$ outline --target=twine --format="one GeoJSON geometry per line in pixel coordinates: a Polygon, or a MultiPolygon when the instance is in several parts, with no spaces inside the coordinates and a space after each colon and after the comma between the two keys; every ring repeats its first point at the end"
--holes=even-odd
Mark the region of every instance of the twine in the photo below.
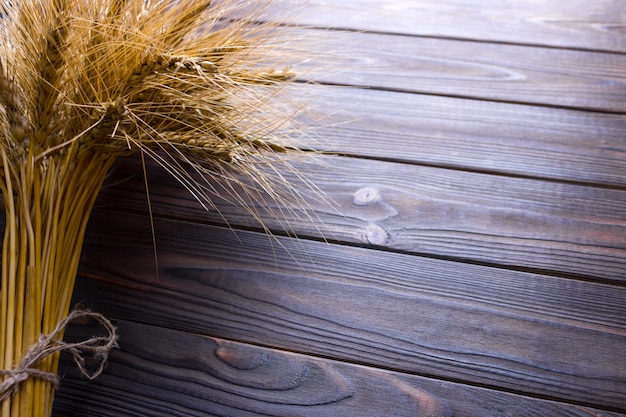
{"type": "Polygon", "coordinates": [[[58,389],[60,379],[56,373],[43,371],[36,368],[44,359],[61,351],[66,351],[72,354],[74,360],[82,376],[90,380],[97,378],[103,371],[106,365],[109,353],[112,348],[117,347],[117,335],[116,328],[101,314],[82,309],[75,309],[65,318],[61,320],[50,334],[40,336],[38,342],[31,346],[22,359],[18,366],[11,370],[0,370],[0,375],[5,375],[5,379],[0,386],[0,402],[4,401],[19,391],[20,384],[30,378],[37,378],[48,382],[58,389]],[[57,339],[59,335],[71,321],[82,318],[89,318],[97,320],[108,332],[108,336],[96,336],[84,341],[75,343],[68,343],[57,339]],[[99,365],[92,373],[85,368],[85,353],[89,355],[98,361],[99,365]]]}

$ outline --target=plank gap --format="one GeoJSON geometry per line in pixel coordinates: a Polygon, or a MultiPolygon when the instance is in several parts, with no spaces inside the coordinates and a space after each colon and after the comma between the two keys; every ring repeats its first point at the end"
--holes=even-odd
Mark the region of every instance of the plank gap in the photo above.
{"type": "Polygon", "coordinates": [[[366,90],[407,94],[414,94],[428,96],[467,100],[514,105],[519,105],[542,108],[579,111],[590,113],[596,113],[612,115],[625,115],[626,112],[592,107],[568,105],[558,105],[554,104],[511,100],[506,100],[468,95],[431,92],[432,91],[399,88],[395,87],[385,87],[353,84],[325,81],[320,81],[312,79],[306,79],[302,78],[294,81],[298,84],[312,84],[330,87],[351,87],[366,90]]]}
{"type": "MultiPolygon", "coordinates": [[[[261,226],[256,227],[248,225],[236,224],[228,224],[208,219],[206,221],[197,219],[191,221],[183,216],[159,213],[154,214],[154,218],[159,220],[183,222],[205,226],[224,228],[229,230],[237,238],[237,232],[249,232],[267,235],[269,239],[280,238],[289,238],[307,242],[315,242],[344,247],[367,249],[393,254],[412,256],[422,258],[490,268],[507,271],[529,273],[555,278],[615,286],[626,288],[626,281],[620,281],[602,277],[571,273],[555,270],[528,267],[489,262],[460,257],[441,255],[425,252],[410,251],[386,246],[378,246],[364,243],[360,243],[309,235],[301,235],[296,232],[282,229],[269,229],[270,234],[261,226]]],[[[147,216],[147,212],[130,208],[123,211],[109,207],[108,212],[124,215],[132,215],[147,216]]]]}
{"type": "Polygon", "coordinates": [[[444,40],[483,44],[491,44],[511,46],[534,47],[548,49],[598,53],[606,53],[622,55],[626,55],[626,51],[619,51],[608,49],[553,45],[547,44],[527,42],[517,42],[497,40],[439,35],[413,34],[404,32],[384,31],[379,30],[357,29],[348,27],[334,26],[311,25],[292,23],[280,23],[276,24],[276,22],[259,20],[255,21],[261,25],[265,23],[272,23],[281,28],[306,29],[328,31],[343,33],[368,34],[377,35],[389,35],[411,38],[444,40]]]}
{"type": "MultiPolygon", "coordinates": [[[[587,408],[560,401],[556,402],[432,379],[329,360],[321,360],[311,356],[257,347],[253,344],[234,342],[228,339],[208,337],[136,324],[132,320],[117,322],[122,331],[130,335],[130,339],[141,340],[145,337],[152,342],[149,348],[135,342],[113,352],[110,365],[104,375],[95,382],[82,382],[67,355],[62,357],[61,368],[66,377],[55,402],[55,416],[80,415],[159,416],[168,415],[184,417],[227,416],[290,416],[297,415],[350,417],[355,415],[386,416],[391,408],[397,416],[433,415],[449,417],[454,416],[554,416],[625,417],[621,414],[605,412],[602,408],[587,408]],[[231,354],[233,359],[246,361],[247,355],[261,359],[261,366],[242,372],[258,382],[252,386],[241,384],[242,370],[229,369],[223,354],[231,354]],[[285,389],[276,390],[276,384],[259,384],[259,376],[268,374],[274,377],[270,381],[282,381],[279,377],[297,370],[311,370],[285,389]],[[285,404],[259,403],[262,393],[293,400],[285,404]],[[311,404],[310,397],[326,392],[331,400],[311,404]],[[173,361],[168,347],[172,344],[177,347],[182,362],[173,361]],[[164,369],[165,377],[152,371],[155,367],[164,369]],[[190,370],[190,364],[201,365],[199,370],[190,370]],[[222,352],[221,358],[216,354],[219,347],[222,352]],[[314,385],[316,380],[322,380],[319,385],[314,385]],[[337,391],[345,394],[337,397],[337,391]]],[[[68,332],[71,337],[90,334],[89,326],[72,325],[68,332]]]]}
{"type": "MultiPolygon", "coordinates": [[[[374,246],[366,244],[321,238],[313,236],[297,236],[298,239],[308,241],[326,243],[341,246],[374,250],[387,253],[412,256],[429,259],[451,262],[458,264],[462,264],[486,267],[495,269],[515,272],[530,273],[549,277],[593,283],[615,286],[616,287],[626,287],[626,281],[616,281],[594,276],[580,275],[554,270],[516,266],[475,260],[467,258],[439,255],[426,252],[407,251],[383,246],[374,246]]],[[[263,233],[263,229],[246,228],[242,227],[233,230],[235,231],[263,233]]],[[[272,232],[274,236],[293,238],[293,236],[286,233],[277,232],[272,232]]],[[[225,227],[223,224],[211,224],[207,223],[207,226],[225,227]]],[[[184,219],[171,218],[166,220],[175,220],[179,221],[184,219]]]]}
{"type": "MultiPolygon", "coordinates": [[[[223,335],[195,332],[164,324],[159,324],[159,328],[180,332],[193,336],[215,338],[252,347],[299,355],[319,360],[328,361],[354,366],[359,366],[371,369],[415,377],[431,379],[467,387],[485,389],[506,394],[510,394],[531,399],[557,402],[563,404],[593,408],[606,412],[625,413],[626,407],[621,408],[608,406],[601,406],[583,401],[578,401],[571,399],[565,400],[556,396],[506,388],[493,384],[488,384],[426,372],[412,372],[402,368],[367,362],[354,358],[349,360],[338,356],[329,355],[286,347],[278,345],[266,344],[247,339],[239,339],[223,335]]],[[[153,327],[154,324],[135,319],[131,320],[127,318],[111,315],[112,321],[119,320],[153,327]]]]}
{"type": "Polygon", "coordinates": [[[449,378],[466,378],[476,384],[501,385],[503,389],[524,390],[587,403],[601,401],[588,391],[606,389],[605,405],[620,408],[624,406],[617,391],[623,383],[624,368],[614,356],[625,342],[623,288],[489,268],[353,248],[280,238],[280,247],[258,233],[241,233],[236,239],[229,230],[190,223],[157,220],[160,242],[160,279],[154,277],[149,233],[136,216],[121,218],[117,226],[109,224],[110,214],[101,213],[93,224],[83,257],[83,275],[74,300],[84,300],[90,308],[105,314],[148,320],[154,325],[260,343],[296,351],[309,350],[323,356],[341,356],[348,362],[374,363],[415,373],[440,374],[449,378]],[[569,342],[579,334],[581,351],[569,342]],[[145,254],[139,263],[129,252],[145,254]]]}
{"type": "Polygon", "coordinates": [[[527,174],[522,174],[514,172],[492,169],[487,169],[473,168],[465,165],[443,164],[425,162],[399,158],[390,158],[350,153],[350,152],[317,151],[308,149],[299,149],[305,152],[319,153],[323,155],[344,157],[358,159],[393,163],[457,171],[471,173],[491,175],[509,178],[534,180],[548,182],[580,186],[586,186],[610,190],[626,191],[626,185],[609,184],[591,181],[571,180],[560,178],[527,174]]]}
{"type": "Polygon", "coordinates": [[[332,28],[345,28],[356,31],[409,35],[479,41],[566,48],[571,50],[622,52],[626,51],[622,35],[624,26],[621,3],[611,0],[603,0],[591,4],[581,1],[569,2],[565,8],[562,3],[505,0],[501,2],[484,4],[466,0],[409,2],[382,2],[371,0],[347,0],[334,4],[319,0],[274,0],[261,20],[309,27],[332,28]],[[284,10],[292,10],[289,15],[284,10]]]}
{"type": "MultiPolygon", "coordinates": [[[[262,199],[248,202],[271,231],[286,230],[286,236],[313,236],[328,241],[345,241],[357,244],[387,246],[393,250],[413,251],[517,267],[521,266],[541,270],[559,270],[565,273],[623,281],[623,235],[618,231],[625,226],[619,202],[626,198],[624,191],[466,172],[458,172],[422,166],[335,157],[327,157],[327,161],[320,161],[310,166],[298,165],[299,169],[316,184],[333,205],[318,200],[316,195],[303,195],[306,199],[303,211],[296,211],[292,206],[262,199]],[[355,193],[374,188],[383,200],[363,206],[354,203],[355,193]],[[329,164],[337,168],[332,173],[324,169],[329,164]],[[568,203],[553,202],[555,196],[568,203]],[[378,238],[367,233],[381,232],[378,238]],[[277,213],[282,213],[279,221],[274,217],[277,213]],[[461,203],[465,197],[471,204],[461,203]],[[545,255],[538,248],[548,249],[545,255]],[[406,179],[419,178],[418,182],[406,179]]],[[[223,219],[216,211],[206,211],[165,172],[156,167],[150,171],[152,201],[157,214],[203,223],[235,225],[240,229],[259,230],[260,223],[245,210],[226,200],[215,199],[216,208],[227,220],[223,219]]],[[[116,207],[120,210],[132,209],[146,214],[145,189],[140,168],[130,159],[118,173],[118,178],[133,174],[136,178],[120,187],[114,187],[101,194],[99,207],[116,207]]],[[[299,180],[287,172],[285,178],[296,187],[299,180]]]]}

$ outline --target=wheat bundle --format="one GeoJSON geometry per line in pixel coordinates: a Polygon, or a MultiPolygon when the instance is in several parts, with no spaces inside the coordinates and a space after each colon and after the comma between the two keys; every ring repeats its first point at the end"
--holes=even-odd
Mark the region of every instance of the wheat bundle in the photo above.
{"type": "Polygon", "coordinates": [[[195,0],[0,0],[0,181],[6,212],[0,294],[0,382],[14,382],[1,404],[3,417],[36,417],[50,415],[55,382],[37,375],[57,372],[58,353],[41,358],[33,371],[18,380],[13,371],[43,334],[63,335],[57,324],[68,315],[87,219],[103,182],[116,158],[132,153],[148,155],[173,172],[188,189],[210,202],[210,189],[194,182],[189,170],[220,178],[227,177],[233,168],[242,171],[257,180],[258,189],[268,189],[268,178],[258,167],[286,150],[284,146],[269,139],[282,117],[266,106],[267,100],[290,76],[280,59],[286,57],[274,35],[275,28],[255,22],[258,9],[251,9],[248,2],[195,0]]]}

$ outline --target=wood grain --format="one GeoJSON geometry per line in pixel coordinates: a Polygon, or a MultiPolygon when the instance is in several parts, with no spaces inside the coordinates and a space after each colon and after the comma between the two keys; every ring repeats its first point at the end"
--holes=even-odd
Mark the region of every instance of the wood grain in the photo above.
{"type": "Polygon", "coordinates": [[[626,144],[624,140],[626,129],[626,116],[459,99],[444,97],[349,88],[314,86],[301,86],[292,89],[287,96],[293,101],[312,103],[301,113],[298,120],[311,131],[310,136],[316,139],[315,149],[371,158],[383,158],[407,162],[448,166],[458,169],[479,170],[508,175],[518,175],[622,187],[626,186],[626,144]]]}
{"type": "Polygon", "coordinates": [[[159,273],[156,277],[149,226],[141,227],[137,218],[116,213],[105,216],[117,218],[114,226],[101,218],[85,249],[76,299],[107,315],[125,319],[139,317],[146,323],[370,365],[451,380],[624,411],[623,393],[626,389],[626,364],[621,360],[626,344],[626,288],[421,258],[413,256],[289,239],[272,240],[260,234],[168,221],[156,222],[159,273]]]}
{"type": "MultiPolygon", "coordinates": [[[[66,377],[57,398],[55,416],[403,416],[580,416],[626,417],[626,142],[626,1],[454,0],[439,1],[309,0],[275,0],[261,19],[283,18],[288,23],[308,26],[287,28],[296,49],[304,42],[314,58],[298,65],[302,80],[276,106],[314,102],[296,121],[295,127],[316,125],[317,149],[346,156],[321,155],[312,162],[293,160],[294,167],[320,189],[318,194],[289,169],[281,170],[285,183],[304,195],[306,210],[251,194],[247,209],[226,198],[230,190],[213,182],[215,207],[207,212],[168,174],[151,163],[147,168],[156,237],[156,258],[140,160],[123,159],[100,197],[88,231],[74,300],[116,319],[123,338],[104,376],[93,384],[82,381],[66,356],[60,370],[66,377]],[[261,234],[260,219],[276,236],[261,234]]],[[[83,323],[68,330],[68,338],[91,336],[96,330],[83,323]]]]}
{"type": "Polygon", "coordinates": [[[600,0],[592,3],[582,0],[575,0],[565,3],[554,0],[537,2],[532,0],[503,0],[495,2],[479,2],[472,0],[447,0],[399,1],[383,2],[372,0],[344,0],[334,3],[321,0],[274,0],[268,14],[287,22],[324,27],[344,28],[353,30],[448,38],[463,38],[477,41],[530,44],[559,47],[626,52],[626,41],[624,35],[626,24],[626,3],[622,0],[600,0]],[[286,10],[297,11],[286,14],[286,10]]]}
{"type": "MultiPolygon", "coordinates": [[[[271,230],[291,232],[301,237],[321,238],[361,245],[370,245],[407,252],[426,254],[518,268],[540,269],[559,274],[624,282],[626,263],[626,191],[519,178],[513,178],[435,168],[349,158],[327,157],[315,163],[298,165],[297,170],[319,188],[335,205],[322,201],[310,195],[308,214],[260,197],[249,202],[251,209],[271,230]]],[[[203,222],[228,223],[234,227],[259,228],[259,221],[238,203],[214,199],[218,211],[206,211],[165,172],[159,169],[151,169],[149,173],[151,202],[154,212],[162,216],[203,222]]],[[[104,191],[100,205],[110,205],[125,210],[146,211],[145,185],[142,178],[134,178],[104,191]]],[[[142,174],[142,168],[134,160],[128,160],[128,165],[121,165],[116,174],[120,179],[142,174]]],[[[306,195],[305,187],[295,175],[287,171],[283,173],[287,181],[306,195]]]]}
{"type": "MultiPolygon", "coordinates": [[[[506,415],[512,417],[552,416],[559,417],[621,417],[625,415],[588,408],[529,398],[451,383],[316,358],[124,321],[118,323],[123,336],[121,349],[113,353],[105,374],[94,383],[81,382],[67,357],[61,364],[61,370],[66,376],[56,398],[54,415],[59,417],[128,416],[258,416],[388,416],[391,409],[394,416],[443,417],[461,416],[492,417],[506,415]]],[[[69,338],[89,336],[93,328],[75,325],[68,332],[69,338]]]]}
{"type": "Polygon", "coordinates": [[[626,113],[626,54],[553,49],[549,48],[412,37],[374,33],[342,33],[299,29],[292,31],[290,37],[311,39],[309,54],[315,57],[294,68],[305,73],[308,78],[318,82],[427,94],[442,95],[495,101],[512,102],[626,113]]]}

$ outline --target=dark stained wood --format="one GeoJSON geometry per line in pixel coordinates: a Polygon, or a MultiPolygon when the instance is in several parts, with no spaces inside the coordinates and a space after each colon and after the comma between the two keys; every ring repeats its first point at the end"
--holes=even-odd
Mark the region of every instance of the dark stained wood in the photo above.
{"type": "MultiPolygon", "coordinates": [[[[168,174],[151,163],[147,167],[156,236],[156,260],[139,158],[122,160],[99,199],[89,229],[74,299],[118,321],[123,339],[104,375],[95,383],[83,382],[66,356],[60,372],[67,376],[57,396],[55,416],[399,416],[626,416],[626,44],[626,0],[570,1],[503,0],[496,2],[470,0],[406,1],[343,0],[338,2],[274,0],[263,19],[280,14],[286,22],[345,30],[288,27],[295,49],[307,43],[312,57],[298,67],[302,81],[286,91],[286,100],[273,103],[280,107],[294,102],[310,104],[296,120],[320,138],[311,147],[336,155],[320,155],[311,162],[294,160],[294,167],[320,189],[318,194],[289,169],[282,170],[285,182],[303,195],[309,209],[251,194],[247,210],[226,197],[232,190],[215,184],[215,206],[206,211],[168,174]],[[264,235],[259,219],[277,236],[264,235]]],[[[68,338],[91,336],[95,330],[84,324],[68,329],[68,338]]]]}
{"type": "Polygon", "coordinates": [[[626,348],[626,288],[428,259],[412,256],[288,239],[273,240],[261,234],[168,221],[156,221],[159,273],[156,277],[148,220],[117,213],[105,213],[106,218],[116,218],[115,225],[100,221],[86,247],[76,299],[107,315],[131,320],[137,318],[146,323],[365,364],[463,382],[598,406],[608,406],[624,411],[623,393],[626,389],[626,363],[621,359],[626,348]]]}
{"type": "MultiPolygon", "coordinates": [[[[322,191],[334,204],[310,197],[308,214],[289,210],[289,205],[279,205],[267,199],[248,200],[251,208],[271,230],[278,232],[287,230],[301,237],[324,238],[335,241],[379,246],[391,249],[515,267],[547,270],[553,273],[608,279],[624,283],[626,263],[626,190],[611,189],[519,178],[513,178],[435,168],[349,158],[329,157],[315,163],[298,165],[298,170],[322,191]]],[[[155,169],[149,171],[151,201],[154,213],[163,216],[206,222],[221,222],[225,220],[233,227],[260,228],[259,221],[240,205],[214,199],[218,211],[206,211],[164,171],[155,169]]],[[[147,211],[144,179],[137,178],[105,191],[100,203],[128,210],[147,211]]],[[[130,160],[118,168],[117,176],[124,178],[142,173],[142,167],[130,160]]],[[[298,179],[286,170],[285,178],[297,187],[298,179]]]]}
{"type": "Polygon", "coordinates": [[[626,113],[626,54],[607,53],[495,44],[368,33],[346,33],[300,30],[294,32],[293,37],[313,38],[310,49],[320,57],[295,67],[317,82],[322,82],[426,94],[445,95],[509,102],[514,102],[626,113]]]}
{"type": "Polygon", "coordinates": [[[311,103],[298,119],[306,126],[311,126],[311,137],[318,139],[314,149],[375,158],[380,157],[382,145],[386,157],[406,162],[450,166],[460,169],[466,169],[624,187],[626,183],[626,116],[576,111],[422,95],[336,87],[305,86],[296,88],[287,97],[311,103]]]}
{"type": "Polygon", "coordinates": [[[307,0],[304,8],[301,0],[274,0],[271,14],[289,22],[314,26],[343,28],[355,30],[449,38],[462,38],[479,41],[530,44],[570,48],[626,52],[626,42],[624,36],[626,3],[622,0],[602,0],[591,2],[583,0],[562,1],[504,0],[499,1],[451,0],[442,1],[432,0],[383,2],[374,0],[344,0],[335,3],[319,0],[307,0]]]}
{"type": "MultiPolygon", "coordinates": [[[[65,359],[60,370],[72,379],[66,378],[56,400],[55,417],[130,416],[153,417],[172,416],[324,416],[389,416],[414,416],[447,417],[458,416],[493,417],[506,415],[512,417],[542,417],[548,415],[558,417],[621,417],[625,415],[583,407],[536,399],[420,377],[320,359],[140,324],[120,320],[119,325],[124,342],[121,349],[113,352],[107,373],[93,383],[78,381],[75,370],[65,359]]],[[[89,336],[93,330],[86,326],[72,326],[67,337],[89,336]]]]}

